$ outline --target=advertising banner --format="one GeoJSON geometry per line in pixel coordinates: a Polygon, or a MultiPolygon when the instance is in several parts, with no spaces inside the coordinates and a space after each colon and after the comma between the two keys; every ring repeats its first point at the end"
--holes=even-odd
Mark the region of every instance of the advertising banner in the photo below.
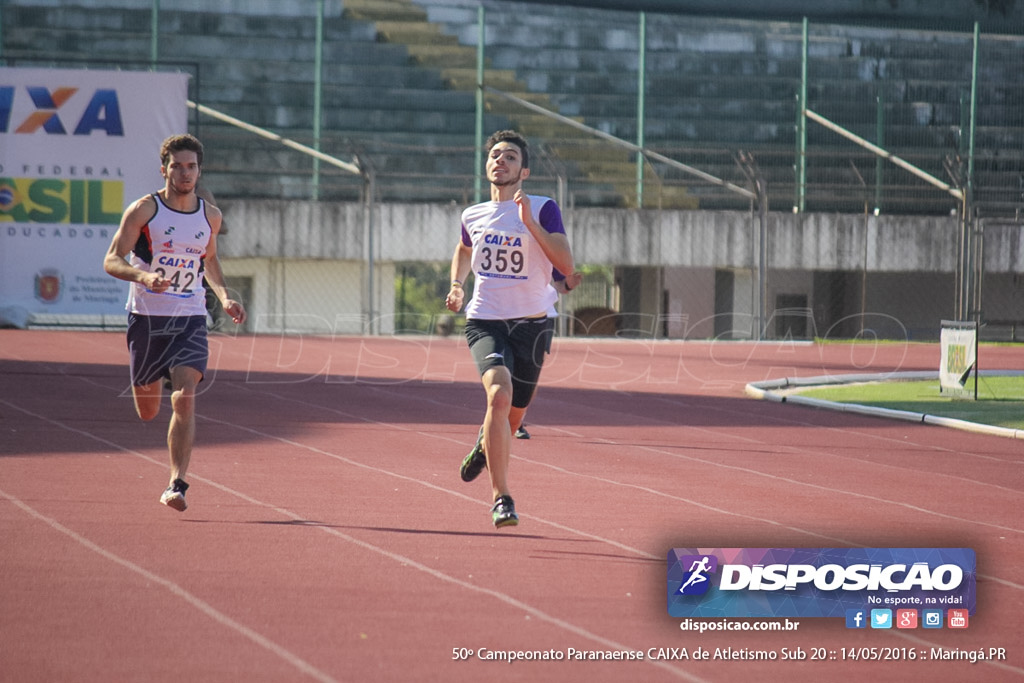
{"type": "Polygon", "coordinates": [[[941,349],[939,374],[940,378],[940,389],[942,393],[961,398],[973,398],[974,392],[965,385],[977,361],[977,325],[972,322],[957,322],[944,320],[941,327],[940,340],[941,349]]]}
{"type": "Polygon", "coordinates": [[[25,326],[34,319],[64,316],[73,319],[110,314],[123,314],[128,285],[105,274],[101,264],[127,204],[164,186],[160,175],[159,146],[168,135],[187,132],[187,74],[0,67],[0,325],[25,326]]]}

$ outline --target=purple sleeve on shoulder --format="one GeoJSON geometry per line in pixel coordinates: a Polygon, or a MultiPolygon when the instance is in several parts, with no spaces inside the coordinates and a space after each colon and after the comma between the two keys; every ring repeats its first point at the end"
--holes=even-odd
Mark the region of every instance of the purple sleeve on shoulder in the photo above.
{"type": "MultiPolygon", "coordinates": [[[[550,233],[560,233],[565,234],[565,231],[559,207],[555,201],[550,200],[543,205],[539,213],[539,223],[550,233]]],[[[556,281],[560,281],[564,280],[566,276],[556,269],[552,268],[552,278],[556,281]]]]}
{"type": "Polygon", "coordinates": [[[472,242],[469,234],[464,224],[461,227],[461,240],[463,245],[467,247],[472,247],[472,242]]]}
{"type": "Polygon", "coordinates": [[[565,234],[565,231],[560,210],[557,204],[554,200],[548,200],[541,208],[539,214],[539,222],[541,226],[550,233],[560,233],[565,234]]]}

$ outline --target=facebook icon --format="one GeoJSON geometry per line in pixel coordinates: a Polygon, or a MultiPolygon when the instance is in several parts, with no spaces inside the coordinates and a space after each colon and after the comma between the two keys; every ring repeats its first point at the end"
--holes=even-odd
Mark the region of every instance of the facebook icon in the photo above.
{"type": "Polygon", "coordinates": [[[866,628],[867,624],[866,611],[862,609],[846,609],[846,628],[866,628]]]}

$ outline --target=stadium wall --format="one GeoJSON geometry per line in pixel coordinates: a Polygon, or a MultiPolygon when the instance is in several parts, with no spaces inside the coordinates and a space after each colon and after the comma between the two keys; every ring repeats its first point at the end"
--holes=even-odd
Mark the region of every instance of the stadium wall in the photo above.
{"type": "MultiPolygon", "coordinates": [[[[220,248],[227,277],[246,282],[255,316],[252,331],[331,334],[400,332],[395,324],[396,264],[407,261],[448,263],[458,234],[461,206],[428,204],[376,204],[369,216],[361,204],[276,200],[228,200],[222,204],[231,229],[220,248]]],[[[765,317],[772,337],[854,336],[869,328],[888,338],[929,338],[938,334],[936,321],[950,316],[954,304],[958,218],[829,214],[790,214],[770,213],[765,317]],[[900,297],[900,292],[919,291],[925,281],[933,295],[927,299],[900,297]]],[[[569,208],[564,215],[578,263],[614,264],[628,291],[630,313],[618,324],[621,335],[677,338],[752,338],[755,267],[755,215],[739,212],[569,208]]],[[[986,275],[1000,278],[999,295],[987,303],[990,319],[1015,319],[1024,294],[1018,273],[1024,272],[1024,242],[1019,224],[994,224],[986,227],[986,275]]],[[[567,296],[565,313],[573,315],[573,299],[567,296]]]]}

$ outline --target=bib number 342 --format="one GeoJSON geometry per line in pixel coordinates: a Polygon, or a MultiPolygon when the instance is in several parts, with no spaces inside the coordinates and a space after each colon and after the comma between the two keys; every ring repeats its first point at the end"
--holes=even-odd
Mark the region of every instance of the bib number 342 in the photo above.
{"type": "Polygon", "coordinates": [[[196,282],[198,278],[198,258],[185,258],[165,256],[161,256],[153,270],[162,278],[170,281],[169,288],[162,293],[166,295],[180,297],[189,297],[194,293],[196,282]]]}

